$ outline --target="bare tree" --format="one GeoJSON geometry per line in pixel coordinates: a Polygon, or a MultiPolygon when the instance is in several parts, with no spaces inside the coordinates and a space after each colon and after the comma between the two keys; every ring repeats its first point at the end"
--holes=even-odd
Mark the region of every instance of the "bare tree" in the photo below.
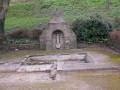
{"type": "Polygon", "coordinates": [[[110,0],[106,0],[106,9],[109,10],[110,8],[110,0]]]}
{"type": "Polygon", "coordinates": [[[10,0],[0,0],[0,35],[3,35],[4,33],[4,27],[5,19],[8,8],[10,0]]]}
{"type": "Polygon", "coordinates": [[[40,13],[39,6],[39,0],[34,0],[35,7],[34,11],[35,9],[35,17],[39,17],[40,13]]]}

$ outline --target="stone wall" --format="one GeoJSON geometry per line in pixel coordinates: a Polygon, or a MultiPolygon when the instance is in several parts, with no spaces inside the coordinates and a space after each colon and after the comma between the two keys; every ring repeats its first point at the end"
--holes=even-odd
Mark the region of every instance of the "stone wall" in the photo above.
{"type": "Polygon", "coordinates": [[[76,40],[76,36],[75,34],[68,24],[67,24],[59,11],[56,11],[53,15],[52,19],[49,21],[48,25],[41,35],[40,38],[40,48],[46,50],[56,50],[61,49],[59,50],[67,49],[71,49],[76,48],[76,42],[77,44],[76,40]]]}
{"type": "Polygon", "coordinates": [[[63,39],[64,41],[64,46],[61,47],[64,47],[60,49],[72,49],[76,48],[77,45],[75,44],[77,43],[76,40],[76,36],[72,30],[70,28],[68,24],[64,23],[59,23],[61,24],[48,24],[48,27],[45,29],[40,37],[41,49],[51,50],[55,50],[53,46],[54,46],[52,42],[53,42],[52,37],[53,33],[58,30],[62,32],[64,35],[63,39]]]}

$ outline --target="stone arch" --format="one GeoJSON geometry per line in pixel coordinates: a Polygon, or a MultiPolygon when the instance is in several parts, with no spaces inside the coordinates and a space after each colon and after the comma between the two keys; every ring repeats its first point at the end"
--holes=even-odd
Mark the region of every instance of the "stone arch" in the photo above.
{"type": "Polygon", "coordinates": [[[64,32],[61,31],[63,30],[55,30],[54,32],[53,30],[52,37],[52,45],[54,50],[59,49],[64,49],[64,32]]]}

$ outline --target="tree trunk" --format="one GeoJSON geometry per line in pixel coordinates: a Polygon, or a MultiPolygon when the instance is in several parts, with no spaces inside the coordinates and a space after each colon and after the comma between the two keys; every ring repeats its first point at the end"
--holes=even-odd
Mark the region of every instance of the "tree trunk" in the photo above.
{"type": "Polygon", "coordinates": [[[106,0],[106,9],[109,10],[110,8],[110,0],[106,0]]]}
{"type": "Polygon", "coordinates": [[[39,0],[34,0],[35,8],[35,17],[39,17],[40,13],[39,6],[39,0]]]}
{"type": "Polygon", "coordinates": [[[4,35],[4,30],[5,18],[8,8],[10,0],[1,0],[0,3],[0,35],[4,35]]]}

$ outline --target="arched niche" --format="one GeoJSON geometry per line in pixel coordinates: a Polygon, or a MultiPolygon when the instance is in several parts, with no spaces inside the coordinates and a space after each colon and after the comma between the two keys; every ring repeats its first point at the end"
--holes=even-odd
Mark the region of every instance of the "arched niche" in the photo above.
{"type": "Polygon", "coordinates": [[[52,34],[52,45],[54,50],[59,49],[64,49],[64,33],[60,30],[55,30],[52,34]]]}

